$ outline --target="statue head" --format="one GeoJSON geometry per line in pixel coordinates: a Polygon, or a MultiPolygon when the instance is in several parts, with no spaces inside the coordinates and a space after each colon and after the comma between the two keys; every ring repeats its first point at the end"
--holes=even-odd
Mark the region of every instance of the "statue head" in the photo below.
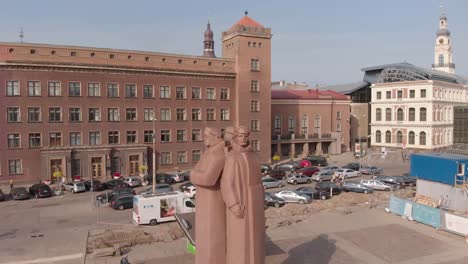
{"type": "Polygon", "coordinates": [[[248,128],[244,126],[240,126],[235,129],[234,140],[233,138],[234,142],[242,147],[246,147],[249,146],[249,138],[250,132],[248,128]]]}
{"type": "Polygon", "coordinates": [[[225,141],[229,141],[233,140],[233,139],[235,135],[235,128],[231,126],[230,127],[226,127],[225,131],[224,132],[224,139],[225,141]]]}
{"type": "Polygon", "coordinates": [[[205,145],[208,149],[209,148],[213,146],[222,141],[222,136],[220,132],[221,131],[216,130],[216,129],[208,127],[206,127],[204,131],[204,139],[205,145]]]}

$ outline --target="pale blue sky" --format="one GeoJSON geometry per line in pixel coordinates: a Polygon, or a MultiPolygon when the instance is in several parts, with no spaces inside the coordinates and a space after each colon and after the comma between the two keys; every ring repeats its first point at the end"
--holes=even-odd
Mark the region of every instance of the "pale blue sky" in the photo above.
{"type": "MultiPolygon", "coordinates": [[[[25,41],[29,42],[131,49],[197,55],[202,53],[203,32],[208,18],[212,23],[212,28],[215,34],[217,56],[221,55],[220,43],[221,33],[242,17],[245,9],[249,10],[249,15],[265,26],[272,28],[273,35],[272,54],[272,79],[302,82],[312,84],[337,84],[357,81],[362,79],[360,68],[380,64],[407,61],[422,67],[429,67],[433,60],[433,52],[440,8],[438,0],[330,0],[324,1],[308,0],[248,1],[244,0],[232,1],[198,0],[194,1],[120,0],[83,0],[77,1],[55,0],[16,0],[12,1],[0,0],[2,12],[0,27],[0,41],[18,41],[19,27],[24,26],[25,41]]],[[[468,76],[468,0],[446,0],[448,20],[453,39],[454,57],[458,74],[468,76]]]]}

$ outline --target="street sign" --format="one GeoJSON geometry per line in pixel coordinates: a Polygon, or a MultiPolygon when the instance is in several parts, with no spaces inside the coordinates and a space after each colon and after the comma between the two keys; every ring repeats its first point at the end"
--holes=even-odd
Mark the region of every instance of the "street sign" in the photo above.
{"type": "Polygon", "coordinates": [[[53,177],[55,178],[59,178],[63,176],[63,173],[60,171],[57,171],[53,172],[53,177]]]}
{"type": "Polygon", "coordinates": [[[280,156],[278,155],[274,155],[272,159],[275,161],[279,161],[280,160],[280,156]]]}

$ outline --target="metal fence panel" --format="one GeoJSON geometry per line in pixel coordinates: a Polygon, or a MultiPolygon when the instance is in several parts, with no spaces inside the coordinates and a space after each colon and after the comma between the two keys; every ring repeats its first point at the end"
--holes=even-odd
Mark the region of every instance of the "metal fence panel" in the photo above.
{"type": "Polygon", "coordinates": [[[389,205],[390,212],[391,212],[398,215],[403,216],[410,218],[412,217],[412,202],[408,200],[399,198],[391,195],[389,205]]]}
{"type": "Polygon", "coordinates": [[[416,203],[414,203],[412,209],[412,216],[415,221],[423,223],[432,226],[436,228],[440,228],[441,226],[441,210],[439,209],[430,207],[416,203]]]}

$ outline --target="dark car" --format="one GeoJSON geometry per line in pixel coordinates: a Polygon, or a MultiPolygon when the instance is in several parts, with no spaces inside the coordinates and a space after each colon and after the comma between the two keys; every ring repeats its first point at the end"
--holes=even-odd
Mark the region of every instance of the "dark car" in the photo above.
{"type": "Polygon", "coordinates": [[[6,198],[5,194],[3,193],[1,189],[0,190],[0,201],[4,201],[6,198]]]}
{"type": "Polygon", "coordinates": [[[274,169],[264,174],[264,177],[270,176],[268,177],[274,178],[280,180],[286,179],[286,172],[283,170],[274,169]]]}
{"type": "Polygon", "coordinates": [[[135,195],[135,191],[132,188],[128,187],[126,188],[117,188],[110,192],[104,193],[96,196],[96,200],[101,202],[102,203],[106,203],[116,196],[124,195],[135,195]]]}
{"type": "Polygon", "coordinates": [[[37,198],[50,197],[52,196],[52,189],[47,184],[39,183],[40,184],[35,184],[30,187],[29,188],[29,194],[37,198]]]}
{"type": "Polygon", "coordinates": [[[352,192],[363,193],[368,194],[373,193],[373,189],[364,185],[359,182],[351,181],[344,181],[341,188],[343,192],[352,192]]]}
{"type": "Polygon", "coordinates": [[[84,184],[87,192],[88,191],[101,191],[107,189],[106,183],[103,183],[98,180],[93,180],[91,184],[91,181],[85,181],[84,184]]]}
{"type": "Polygon", "coordinates": [[[116,196],[111,200],[110,201],[110,206],[114,209],[123,210],[129,208],[133,208],[133,195],[119,195],[121,196],[116,196]]]}
{"type": "Polygon", "coordinates": [[[330,198],[330,194],[329,191],[321,190],[317,190],[316,188],[306,187],[302,187],[295,190],[298,192],[309,196],[313,199],[317,199],[316,200],[320,199],[321,200],[325,200],[330,198]]]}
{"type": "Polygon", "coordinates": [[[310,156],[306,158],[311,164],[313,166],[328,166],[328,162],[326,157],[320,156],[310,156]]]}
{"type": "MultiPolygon", "coordinates": [[[[173,175],[165,173],[157,173],[156,176],[156,183],[161,183],[172,184],[176,182],[173,179],[173,175]]],[[[152,175],[148,175],[144,177],[146,178],[145,179],[148,183],[148,185],[152,185],[153,183],[153,179],[152,175]]]]}
{"type": "Polygon", "coordinates": [[[396,190],[397,189],[400,189],[405,187],[405,184],[403,179],[399,176],[377,176],[373,179],[380,181],[394,186],[396,190]]]}
{"type": "Polygon", "coordinates": [[[189,181],[190,179],[190,171],[186,171],[179,174],[179,175],[184,177],[185,182],[186,181],[189,181]]]}
{"type": "Polygon", "coordinates": [[[285,205],[285,203],[284,199],[278,197],[271,193],[267,192],[265,192],[265,205],[268,206],[273,206],[277,208],[281,207],[285,205]]]}
{"type": "Polygon", "coordinates": [[[337,195],[341,193],[342,191],[340,187],[339,186],[332,182],[326,182],[322,181],[322,182],[317,183],[315,187],[317,190],[330,192],[331,187],[332,189],[332,193],[333,195],[337,195]]]}
{"type": "Polygon", "coordinates": [[[18,187],[11,189],[10,193],[10,197],[14,200],[21,200],[30,199],[30,195],[27,189],[23,187],[18,187]]]}
{"type": "Polygon", "coordinates": [[[272,167],[271,166],[266,164],[262,164],[261,167],[261,173],[263,174],[267,173],[272,170],[272,167]]]}
{"type": "Polygon", "coordinates": [[[107,181],[105,184],[108,190],[109,189],[113,189],[117,187],[129,187],[129,185],[122,180],[120,179],[114,179],[107,181]]]}
{"type": "Polygon", "coordinates": [[[307,176],[310,177],[317,172],[318,172],[321,170],[317,167],[305,167],[307,168],[303,168],[296,171],[297,174],[302,174],[307,176]]]}
{"type": "Polygon", "coordinates": [[[417,181],[417,177],[416,177],[409,175],[403,175],[405,176],[400,176],[402,180],[406,186],[416,186],[417,181]]]}
{"type": "Polygon", "coordinates": [[[179,190],[183,192],[187,191],[188,189],[189,191],[189,187],[194,186],[191,182],[187,182],[185,183],[184,183],[179,186],[179,190]]]}
{"type": "Polygon", "coordinates": [[[351,170],[359,171],[360,169],[360,164],[358,163],[349,163],[347,164],[341,168],[353,169],[351,170]]]}

